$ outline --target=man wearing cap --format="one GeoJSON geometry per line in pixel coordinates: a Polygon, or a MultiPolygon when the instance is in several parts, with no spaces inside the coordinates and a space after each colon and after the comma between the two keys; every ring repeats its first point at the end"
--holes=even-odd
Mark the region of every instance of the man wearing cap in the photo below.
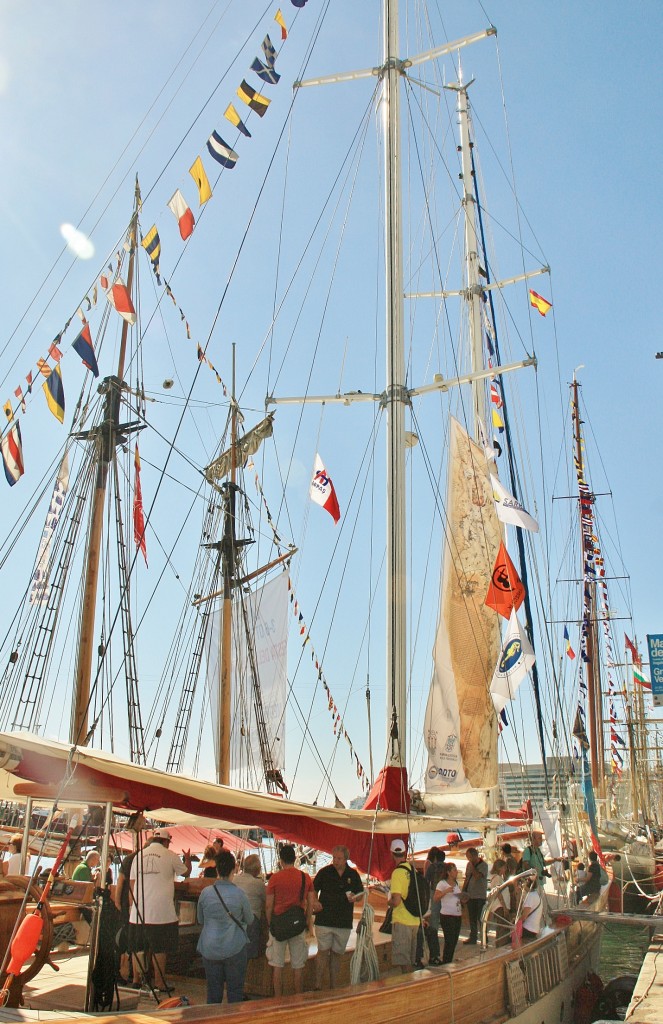
{"type": "Polygon", "coordinates": [[[405,843],[400,839],[396,839],[391,842],[390,848],[395,865],[390,881],[390,893],[389,904],[392,908],[392,965],[401,967],[402,973],[412,971],[415,963],[417,935],[420,927],[420,919],[409,913],[403,902],[408,893],[410,881],[410,872],[414,870],[413,866],[407,862],[407,851],[405,843]]]}
{"type": "Polygon", "coordinates": [[[168,849],[171,839],[171,832],[166,828],[159,828],[154,831],[151,842],[138,853],[131,866],[130,885],[132,896],[130,915],[130,950],[136,953],[145,977],[148,976],[150,956],[153,964],[154,982],[161,992],[169,992],[165,978],[166,960],[169,952],[176,952],[178,945],[178,921],[174,900],[174,880],[178,875],[187,876],[191,873],[191,858],[188,850],[182,859],[168,849]]]}

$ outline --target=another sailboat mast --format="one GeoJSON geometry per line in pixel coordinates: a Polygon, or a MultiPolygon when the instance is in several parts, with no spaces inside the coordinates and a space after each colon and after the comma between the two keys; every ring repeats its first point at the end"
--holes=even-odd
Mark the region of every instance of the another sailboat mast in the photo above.
{"type": "Polygon", "coordinates": [[[400,109],[399,92],[402,63],[399,58],[398,0],[384,0],[384,63],[383,68],[385,127],[384,159],[386,228],[385,234],[386,288],[386,387],[383,399],[387,415],[387,685],[388,758],[392,767],[406,766],[406,638],[407,630],[406,607],[406,576],[405,427],[405,409],[409,402],[405,380],[401,173],[400,162],[400,109]]]}
{"type": "MultiPolygon", "coordinates": [[[[121,383],[123,379],[129,323],[124,319],[122,330],[117,376],[106,379],[102,386],[106,391],[104,418],[100,428],[96,433],[98,437],[99,453],[92,513],[88,537],[84,590],[81,612],[79,645],[76,669],[75,693],[70,736],[70,742],[82,745],[87,744],[89,725],[88,714],[94,645],[95,616],[101,551],[101,543],[108,472],[115,451],[119,421],[121,383]]],[[[127,280],[127,293],[131,294],[133,282],[140,190],[136,180],[134,210],[128,234],[130,250],[127,280]]]]}
{"type": "MultiPolygon", "coordinates": [[[[594,498],[587,488],[587,493],[581,492],[580,517],[580,527],[583,586],[590,588],[587,620],[585,624],[586,630],[586,650],[587,696],[592,784],[595,790],[602,792],[604,776],[604,759],[602,694],[597,652],[596,621],[596,598],[594,585],[587,582],[586,568],[588,557],[582,520],[583,515],[582,500],[593,502],[594,498]]],[[[576,468],[579,480],[585,480],[581,423],[579,405],[578,383],[575,374],[572,384],[572,414],[574,429],[576,468]]]]}

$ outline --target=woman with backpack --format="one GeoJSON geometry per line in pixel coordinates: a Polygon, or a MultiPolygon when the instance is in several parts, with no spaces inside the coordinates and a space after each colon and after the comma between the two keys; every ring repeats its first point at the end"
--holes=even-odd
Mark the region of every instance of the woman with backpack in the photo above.
{"type": "Polygon", "coordinates": [[[433,897],[433,901],[438,904],[440,912],[440,924],[442,928],[444,939],[444,948],[442,960],[442,964],[452,963],[461,928],[461,889],[457,881],[458,869],[454,863],[443,864],[443,875],[436,887],[433,897]]]}

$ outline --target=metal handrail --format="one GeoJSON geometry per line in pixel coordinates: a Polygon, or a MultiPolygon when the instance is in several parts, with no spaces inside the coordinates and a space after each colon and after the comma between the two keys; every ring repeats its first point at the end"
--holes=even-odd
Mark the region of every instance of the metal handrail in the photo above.
{"type": "MultiPolygon", "coordinates": [[[[499,885],[490,890],[487,894],[487,898],[480,918],[481,936],[481,946],[485,949],[487,945],[488,918],[492,912],[494,898],[504,889],[512,886],[514,882],[521,882],[528,879],[534,878],[538,878],[538,872],[536,868],[530,868],[507,879],[499,885]]],[[[514,923],[518,920],[518,911],[514,923]]],[[[521,909],[520,903],[517,910],[521,909]]]]}

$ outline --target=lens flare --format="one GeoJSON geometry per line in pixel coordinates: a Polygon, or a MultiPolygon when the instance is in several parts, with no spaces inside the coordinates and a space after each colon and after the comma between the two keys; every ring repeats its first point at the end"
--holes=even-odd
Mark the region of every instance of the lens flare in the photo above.
{"type": "Polygon", "coordinates": [[[94,255],[95,250],[92,242],[87,236],[72,225],[73,224],[65,223],[60,226],[60,232],[67,245],[68,249],[77,257],[84,260],[91,259],[94,255]]]}

